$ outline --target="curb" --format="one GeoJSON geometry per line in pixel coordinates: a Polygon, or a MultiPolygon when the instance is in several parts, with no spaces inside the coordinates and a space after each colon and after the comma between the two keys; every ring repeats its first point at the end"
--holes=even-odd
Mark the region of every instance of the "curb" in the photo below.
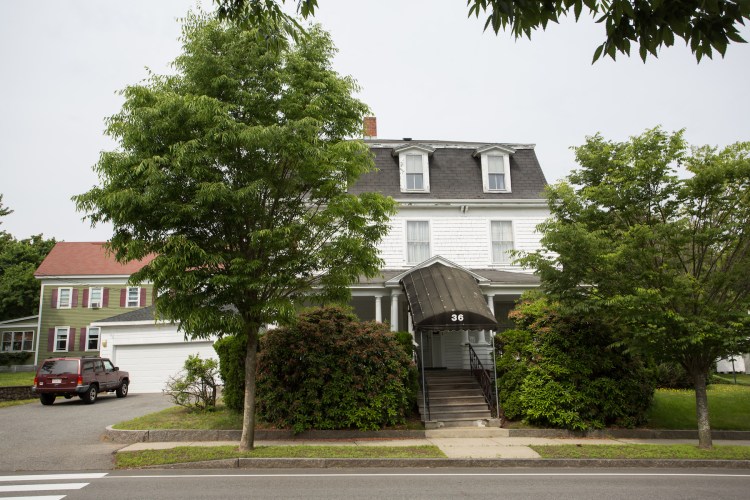
{"type": "Polygon", "coordinates": [[[257,469],[290,468],[304,469],[315,468],[485,468],[658,468],[706,468],[729,469],[750,469],[750,460],[720,460],[632,459],[628,460],[620,459],[449,459],[332,459],[254,458],[238,458],[212,461],[193,462],[143,467],[146,469],[257,469]]]}
{"type": "MultiPolygon", "coordinates": [[[[554,429],[501,429],[507,432],[507,437],[570,438],[654,439],[698,439],[698,430],[609,429],[578,432],[554,429]]],[[[143,442],[216,441],[239,441],[241,437],[241,430],[116,430],[111,425],[106,427],[102,439],[115,443],[130,444],[143,442]]],[[[425,430],[395,430],[373,431],[339,430],[311,430],[296,434],[289,430],[264,430],[260,429],[255,431],[255,440],[351,440],[374,439],[422,439],[426,437],[425,430]]],[[[750,431],[723,431],[713,430],[712,439],[723,440],[750,440],[750,431]]]]}

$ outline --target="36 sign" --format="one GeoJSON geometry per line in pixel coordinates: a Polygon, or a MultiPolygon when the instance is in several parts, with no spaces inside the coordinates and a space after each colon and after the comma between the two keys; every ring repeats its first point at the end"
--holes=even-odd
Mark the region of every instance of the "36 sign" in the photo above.
{"type": "Polygon", "coordinates": [[[464,319],[464,315],[462,314],[452,314],[451,317],[451,321],[456,322],[462,322],[464,319]]]}

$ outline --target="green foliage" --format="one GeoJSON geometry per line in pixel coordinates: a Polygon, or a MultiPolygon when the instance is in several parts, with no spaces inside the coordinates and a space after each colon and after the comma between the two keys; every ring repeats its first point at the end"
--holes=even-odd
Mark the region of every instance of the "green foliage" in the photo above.
{"type": "Polygon", "coordinates": [[[163,391],[177,405],[193,410],[204,411],[215,409],[218,384],[217,377],[219,363],[213,359],[202,360],[198,354],[189,355],[185,362],[181,375],[175,376],[170,376],[163,391]]]}
{"type": "Polygon", "coordinates": [[[223,382],[222,401],[226,407],[235,411],[242,411],[244,404],[245,376],[245,360],[247,339],[240,336],[229,336],[218,340],[213,345],[219,357],[219,363],[220,375],[223,382]]]}
{"type": "Polygon", "coordinates": [[[683,367],[678,364],[666,362],[657,364],[653,369],[657,388],[672,389],[687,389],[692,388],[694,384],[692,379],[683,367]]]}
{"type": "Polygon", "coordinates": [[[585,144],[575,149],[580,168],[572,173],[567,181],[548,188],[549,207],[553,217],[540,226],[543,249],[520,259],[521,263],[536,269],[549,296],[584,318],[598,318],[618,327],[617,338],[631,349],[657,361],[682,365],[694,382],[702,447],[711,444],[704,382],[715,360],[750,348],[750,217],[750,142],[738,143],[720,150],[714,147],[688,147],[682,131],[670,134],[656,127],[623,143],[609,142],[598,135],[588,138],[585,144]],[[678,165],[687,169],[688,176],[677,176],[678,165]]]}
{"type": "Polygon", "coordinates": [[[613,346],[614,336],[604,323],[584,320],[542,297],[530,295],[510,314],[518,328],[501,332],[498,339],[502,352],[497,358],[500,399],[506,418],[521,419],[532,424],[578,430],[615,425],[630,428],[643,422],[654,391],[650,373],[638,359],[613,346]]]}
{"type": "Polygon", "coordinates": [[[295,325],[268,331],[263,337],[258,361],[257,386],[259,399],[258,416],[265,421],[300,432],[306,429],[338,429],[353,428],[368,430],[402,423],[409,409],[409,372],[414,365],[385,323],[361,322],[352,314],[338,307],[326,307],[301,313],[295,325]]]}
{"type": "MultiPolygon", "coordinates": [[[[636,2],[629,0],[554,0],[550,1],[486,0],[467,0],[469,17],[487,14],[484,29],[491,28],[496,34],[501,30],[509,29],[517,39],[524,36],[531,38],[531,32],[540,27],[544,29],[551,23],[558,23],[562,17],[572,14],[577,22],[584,10],[605,27],[606,39],[594,52],[594,62],[605,54],[614,60],[618,52],[629,56],[632,45],[637,44],[640,57],[645,61],[649,54],[657,58],[660,48],[674,45],[676,37],[682,38],[690,47],[699,63],[703,57],[712,57],[715,50],[723,57],[729,44],[747,42],[740,36],[739,29],[750,16],[750,2],[739,0],[716,0],[709,2],[698,0],[663,1],[659,0],[647,0],[636,2]]],[[[266,37],[272,39],[273,33],[290,32],[299,25],[292,17],[282,11],[280,6],[286,0],[213,0],[219,7],[219,15],[239,21],[266,25],[272,28],[266,37]]],[[[297,10],[304,18],[314,15],[318,0],[299,0],[297,10]]]]}
{"type": "MultiPolygon", "coordinates": [[[[39,283],[34,277],[34,273],[38,267],[55,244],[55,239],[45,240],[42,235],[35,235],[28,239],[18,240],[5,231],[0,231],[0,321],[34,315],[38,309],[40,289],[39,283]]],[[[2,196],[0,193],[0,218],[13,212],[2,204],[2,196]]]]}
{"type": "Polygon", "coordinates": [[[29,358],[33,356],[33,354],[28,352],[0,352],[0,366],[8,366],[16,364],[22,364],[29,358]]]}
{"type": "MultiPolygon", "coordinates": [[[[152,75],[145,83],[125,88],[123,109],[108,119],[107,134],[119,144],[119,150],[104,152],[95,168],[101,184],[73,199],[93,224],[109,222],[115,230],[109,244],[118,260],[127,261],[155,254],[156,258],[130,278],[135,282],[151,281],[161,294],[156,301],[157,310],[192,336],[239,335],[247,339],[248,358],[246,392],[254,396],[255,355],[259,328],[268,323],[284,324],[294,318],[294,304],[307,300],[347,300],[349,284],[363,275],[372,277],[381,269],[376,243],[387,233],[389,217],[395,210],[395,201],[376,193],[352,195],[343,188],[374,167],[371,151],[363,141],[349,139],[360,134],[367,106],[352,96],[359,89],[354,79],[338,75],[330,66],[336,50],[329,35],[318,27],[312,27],[295,43],[267,44],[259,27],[220,21],[207,15],[189,13],[183,22],[183,52],[174,62],[175,76],[152,75]]],[[[250,396],[245,403],[245,423],[241,446],[251,448],[255,400],[250,396]]]]}

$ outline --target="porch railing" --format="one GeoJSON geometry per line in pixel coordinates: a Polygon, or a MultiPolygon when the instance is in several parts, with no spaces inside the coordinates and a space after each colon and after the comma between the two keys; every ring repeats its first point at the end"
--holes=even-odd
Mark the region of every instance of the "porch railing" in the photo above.
{"type": "Polygon", "coordinates": [[[467,344],[469,353],[470,368],[472,373],[479,383],[482,389],[486,401],[491,410],[491,414],[498,416],[498,409],[497,398],[493,378],[485,368],[471,344],[467,344]]]}

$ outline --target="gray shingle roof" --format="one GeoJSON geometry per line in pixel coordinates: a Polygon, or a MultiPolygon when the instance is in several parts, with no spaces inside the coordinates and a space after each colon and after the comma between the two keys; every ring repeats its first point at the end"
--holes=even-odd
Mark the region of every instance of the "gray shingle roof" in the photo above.
{"type": "Polygon", "coordinates": [[[532,146],[521,146],[506,144],[500,146],[515,148],[515,153],[510,156],[511,193],[483,193],[480,158],[472,156],[477,148],[487,144],[481,143],[471,143],[451,144],[432,141],[412,141],[412,144],[426,144],[436,148],[429,159],[430,193],[402,193],[400,189],[400,178],[398,164],[398,157],[392,154],[394,148],[403,145],[405,141],[389,141],[375,140],[368,141],[375,156],[375,165],[378,171],[365,174],[348,190],[352,193],[377,192],[402,200],[439,199],[496,200],[538,199],[543,198],[543,190],[547,183],[532,146]]]}
{"type": "Polygon", "coordinates": [[[149,306],[124,313],[108,318],[96,321],[97,323],[116,322],[128,322],[149,321],[153,321],[154,319],[155,306],[149,306]]]}
{"type": "MultiPolygon", "coordinates": [[[[541,280],[536,275],[525,273],[499,270],[495,269],[466,269],[473,273],[486,278],[492,283],[496,284],[519,285],[539,285],[541,280]]],[[[369,285],[382,284],[391,279],[405,272],[407,269],[383,269],[378,276],[369,279],[361,275],[358,284],[365,285],[369,285]]]]}

